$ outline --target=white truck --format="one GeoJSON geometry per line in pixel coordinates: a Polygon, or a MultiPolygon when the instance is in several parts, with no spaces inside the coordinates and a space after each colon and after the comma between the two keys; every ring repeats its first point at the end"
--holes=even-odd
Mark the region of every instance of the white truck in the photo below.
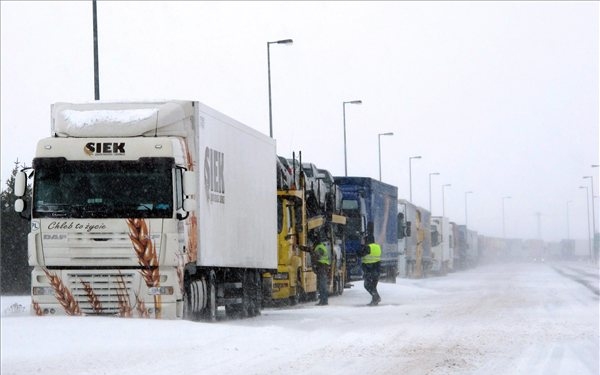
{"type": "Polygon", "coordinates": [[[434,216],[431,219],[430,230],[431,228],[431,271],[438,275],[446,275],[449,271],[453,269],[453,246],[451,246],[452,236],[451,227],[448,217],[434,216]]]}
{"type": "Polygon", "coordinates": [[[431,216],[430,212],[421,207],[417,206],[405,199],[398,199],[398,217],[397,221],[398,229],[398,250],[400,254],[398,264],[399,276],[409,278],[421,278],[426,277],[431,268],[431,243],[430,222],[431,216]]]}
{"type": "MultiPolygon", "coordinates": [[[[74,315],[106,315],[215,320],[220,309],[239,318],[260,314],[262,294],[261,274],[277,270],[275,141],[270,138],[196,101],[162,101],[158,102],[95,102],[79,104],[57,103],[52,106],[52,137],[39,141],[32,170],[19,173],[15,183],[15,195],[23,197],[27,177],[32,178],[31,231],[28,238],[29,263],[32,267],[32,311],[39,315],[65,314],[74,315]]],[[[24,212],[24,199],[17,199],[16,211],[24,212]]]]}

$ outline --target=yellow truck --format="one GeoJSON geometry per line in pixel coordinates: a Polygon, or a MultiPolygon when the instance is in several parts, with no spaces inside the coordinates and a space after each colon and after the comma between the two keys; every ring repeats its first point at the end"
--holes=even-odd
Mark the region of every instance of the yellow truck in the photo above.
{"type": "Polygon", "coordinates": [[[294,305],[299,302],[317,300],[317,279],[313,267],[310,250],[314,247],[320,235],[324,235],[327,239],[325,243],[330,252],[332,263],[330,268],[329,287],[330,295],[342,294],[345,282],[346,266],[343,248],[343,227],[347,221],[345,217],[329,210],[323,210],[310,218],[306,197],[305,180],[302,173],[298,173],[299,184],[292,183],[288,188],[278,188],[277,193],[277,242],[278,264],[276,274],[263,274],[263,282],[270,282],[271,292],[264,295],[264,302],[271,305],[286,304],[294,305]]]}

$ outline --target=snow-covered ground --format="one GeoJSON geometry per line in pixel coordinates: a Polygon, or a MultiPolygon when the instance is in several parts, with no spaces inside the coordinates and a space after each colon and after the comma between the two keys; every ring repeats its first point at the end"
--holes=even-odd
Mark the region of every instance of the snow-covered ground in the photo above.
{"type": "Polygon", "coordinates": [[[30,317],[27,297],[2,297],[2,328],[1,357],[2,375],[23,374],[65,375],[104,374],[146,375],[150,374],[300,374],[361,375],[384,374],[420,375],[427,374],[599,374],[599,325],[598,268],[587,264],[570,263],[552,264],[507,264],[483,266],[443,277],[414,280],[398,279],[396,284],[380,284],[379,290],[383,300],[379,307],[364,306],[370,299],[359,281],[341,296],[330,298],[330,306],[320,307],[310,303],[283,309],[265,309],[260,317],[234,321],[222,320],[216,323],[87,317],[30,317]]]}

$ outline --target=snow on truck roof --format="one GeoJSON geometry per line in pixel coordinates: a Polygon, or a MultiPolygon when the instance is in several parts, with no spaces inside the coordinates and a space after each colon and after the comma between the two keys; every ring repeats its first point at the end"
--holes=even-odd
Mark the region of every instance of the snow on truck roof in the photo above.
{"type": "Polygon", "coordinates": [[[190,128],[194,110],[192,101],[167,101],[163,102],[116,102],[64,103],[57,103],[52,106],[52,134],[61,137],[130,137],[137,136],[186,135],[186,129],[190,128]]]}

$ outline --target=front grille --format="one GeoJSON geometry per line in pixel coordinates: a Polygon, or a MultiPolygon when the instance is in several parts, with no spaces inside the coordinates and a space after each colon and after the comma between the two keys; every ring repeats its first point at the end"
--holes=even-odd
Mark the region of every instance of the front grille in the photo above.
{"type": "Polygon", "coordinates": [[[137,272],[133,270],[109,270],[104,271],[68,271],[67,276],[68,289],[70,289],[82,312],[87,315],[126,315],[134,310],[137,302],[135,293],[138,289],[137,272]]]}

